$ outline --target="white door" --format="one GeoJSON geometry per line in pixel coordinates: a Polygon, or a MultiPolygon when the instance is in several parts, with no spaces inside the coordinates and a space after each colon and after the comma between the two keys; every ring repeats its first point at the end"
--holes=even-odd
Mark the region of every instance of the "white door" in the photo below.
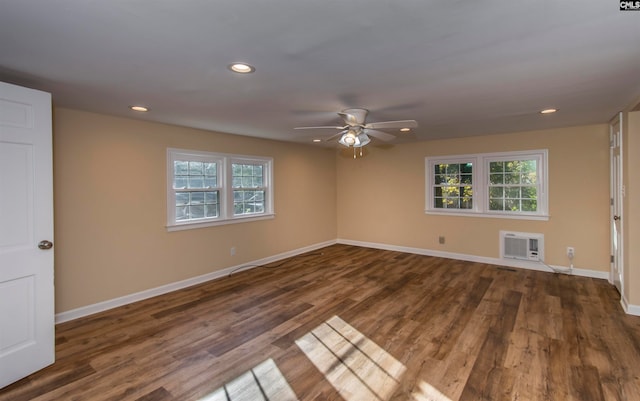
{"type": "Polygon", "coordinates": [[[53,231],[52,144],[51,99],[50,94],[0,82],[0,388],[32,373],[54,362],[55,348],[53,266],[53,231]]]}
{"type": "Polygon", "coordinates": [[[622,211],[624,191],[622,179],[622,129],[621,131],[622,113],[610,123],[610,139],[611,203],[610,219],[611,233],[611,269],[610,280],[616,287],[622,296],[623,293],[623,266],[622,237],[623,215],[622,211]]]}

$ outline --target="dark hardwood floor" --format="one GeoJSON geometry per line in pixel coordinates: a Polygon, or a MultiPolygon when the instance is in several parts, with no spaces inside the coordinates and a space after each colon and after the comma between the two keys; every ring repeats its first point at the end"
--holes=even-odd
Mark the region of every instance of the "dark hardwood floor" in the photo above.
{"type": "Polygon", "coordinates": [[[640,400],[640,318],[623,314],[617,291],[603,280],[525,270],[506,269],[490,265],[341,245],[336,245],[189,288],[56,326],[56,364],[0,390],[0,400],[147,400],[279,400],[410,400],[414,401],[481,400],[576,400],[640,400]]]}

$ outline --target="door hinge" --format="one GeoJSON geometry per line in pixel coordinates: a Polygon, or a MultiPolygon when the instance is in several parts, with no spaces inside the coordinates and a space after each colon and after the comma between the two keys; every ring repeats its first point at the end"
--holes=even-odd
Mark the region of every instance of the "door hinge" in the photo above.
{"type": "Polygon", "coordinates": [[[614,256],[614,255],[610,255],[610,263],[614,263],[614,259],[615,261],[614,256]]]}
{"type": "Polygon", "coordinates": [[[614,204],[614,200],[612,197],[610,200],[610,205],[613,206],[614,204]]]}

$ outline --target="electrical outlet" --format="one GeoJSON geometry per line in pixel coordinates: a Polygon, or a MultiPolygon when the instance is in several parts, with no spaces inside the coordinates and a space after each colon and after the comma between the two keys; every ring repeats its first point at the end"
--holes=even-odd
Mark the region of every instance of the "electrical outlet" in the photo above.
{"type": "Polygon", "coordinates": [[[572,247],[567,247],[566,252],[567,256],[571,261],[574,258],[575,254],[575,249],[572,247]]]}
{"type": "Polygon", "coordinates": [[[235,247],[231,247],[230,250],[230,254],[231,256],[235,256],[236,254],[236,249],[235,247]]]}
{"type": "Polygon", "coordinates": [[[439,244],[445,244],[445,236],[439,236],[438,240],[439,242],[439,244]]]}

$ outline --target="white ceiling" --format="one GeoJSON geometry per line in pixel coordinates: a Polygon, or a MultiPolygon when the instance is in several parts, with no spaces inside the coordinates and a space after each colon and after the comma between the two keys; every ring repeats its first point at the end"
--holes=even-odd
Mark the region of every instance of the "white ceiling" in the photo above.
{"type": "Polygon", "coordinates": [[[296,126],[341,124],[336,112],[353,107],[370,109],[367,122],[416,119],[420,126],[397,142],[528,130],[606,122],[617,112],[640,96],[640,12],[623,12],[616,0],[474,0],[235,0],[0,0],[0,80],[49,91],[58,106],[231,133],[306,143],[314,137],[335,135],[332,130],[294,131],[296,126]],[[242,76],[228,71],[228,64],[241,60],[256,66],[256,73],[242,76]],[[150,113],[140,114],[127,110],[132,103],[150,106],[150,113]],[[560,110],[552,115],[539,115],[538,111],[551,106],[560,110]]]}

